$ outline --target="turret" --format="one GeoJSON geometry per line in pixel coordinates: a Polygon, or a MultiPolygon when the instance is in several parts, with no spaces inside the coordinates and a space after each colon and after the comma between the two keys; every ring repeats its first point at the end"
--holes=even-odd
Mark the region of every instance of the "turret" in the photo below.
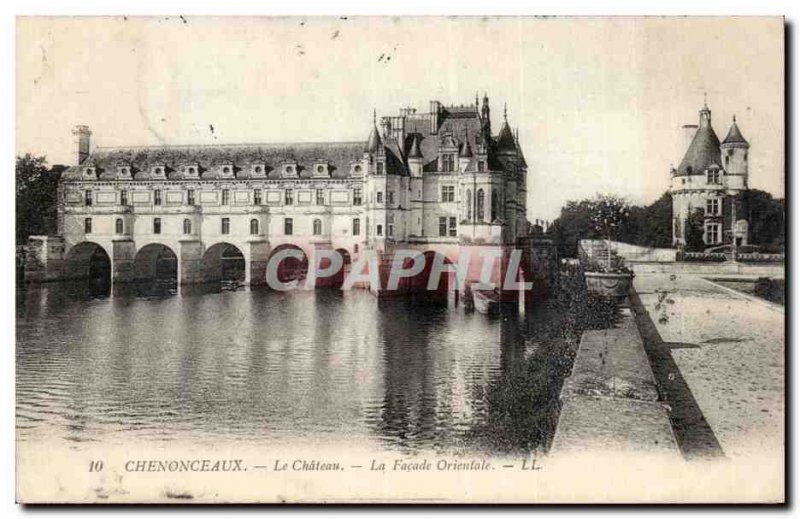
{"type": "Polygon", "coordinates": [[[517,150],[516,142],[507,120],[507,107],[504,111],[504,121],[498,137],[497,148],[498,152],[504,153],[511,153],[516,154],[517,150]]]}
{"type": "Polygon", "coordinates": [[[491,125],[490,114],[489,99],[487,94],[485,92],[483,99],[483,103],[481,109],[481,128],[482,132],[487,138],[491,136],[491,125]]]}
{"type": "Polygon", "coordinates": [[[459,150],[459,171],[464,172],[467,168],[469,164],[473,157],[472,147],[469,142],[469,138],[467,133],[465,129],[464,140],[459,150]]]}
{"type": "Polygon", "coordinates": [[[746,187],[746,178],[748,174],[748,150],[750,146],[739,129],[734,115],[732,124],[726,137],[720,145],[723,163],[726,173],[730,175],[740,175],[745,177],[744,182],[746,187]]]}

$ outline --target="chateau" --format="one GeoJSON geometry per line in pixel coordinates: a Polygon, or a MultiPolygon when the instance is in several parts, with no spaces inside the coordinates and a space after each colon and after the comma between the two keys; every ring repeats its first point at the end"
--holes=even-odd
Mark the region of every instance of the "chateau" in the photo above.
{"type": "Polygon", "coordinates": [[[59,189],[58,237],[32,237],[32,245],[47,277],[87,276],[95,258],[107,256],[113,281],[128,281],[153,277],[164,262],[172,262],[179,283],[213,281],[223,276],[225,259],[243,258],[244,283],[262,283],[269,256],[284,248],[300,248],[308,259],[315,248],[338,249],[349,263],[367,249],[384,256],[399,247],[438,252],[454,262],[460,248],[475,246],[512,246],[529,230],[526,218],[526,188],[527,166],[518,141],[504,113],[502,126],[496,135],[492,130],[488,95],[480,101],[476,95],[475,104],[449,107],[433,100],[424,114],[410,107],[378,120],[374,112],[367,139],[361,142],[130,147],[112,148],[94,147],[90,128],[78,125],[74,130],[77,152],[75,164],[63,173],[59,189]]]}
{"type": "Polygon", "coordinates": [[[686,244],[688,219],[694,210],[699,208],[703,213],[703,241],[708,246],[731,243],[735,240],[736,245],[747,245],[749,229],[747,218],[746,198],[742,195],[748,190],[748,144],[737,125],[735,116],[725,139],[720,143],[711,123],[711,111],[705,103],[699,114],[699,125],[687,125],[683,127],[687,149],[679,167],[671,170],[671,191],[673,203],[673,246],[682,246],[686,244]]]}

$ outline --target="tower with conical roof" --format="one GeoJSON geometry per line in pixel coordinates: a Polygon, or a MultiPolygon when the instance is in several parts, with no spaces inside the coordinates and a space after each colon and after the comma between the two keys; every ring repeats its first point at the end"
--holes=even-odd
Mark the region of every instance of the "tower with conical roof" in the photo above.
{"type": "MultiPolygon", "coordinates": [[[[698,124],[679,166],[671,170],[671,192],[673,204],[673,246],[687,246],[688,226],[695,225],[692,215],[699,211],[703,216],[703,240],[707,248],[735,242],[740,245],[748,243],[748,223],[744,217],[747,213],[743,193],[748,187],[748,155],[749,144],[742,135],[735,118],[724,140],[720,142],[712,126],[712,113],[705,100],[700,110],[698,124]]],[[[694,129],[694,125],[684,125],[683,129],[694,129]]]]}

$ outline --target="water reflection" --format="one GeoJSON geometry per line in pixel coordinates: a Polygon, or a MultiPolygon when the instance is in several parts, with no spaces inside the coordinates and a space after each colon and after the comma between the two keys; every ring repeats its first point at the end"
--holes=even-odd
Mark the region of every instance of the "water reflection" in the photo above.
{"type": "Polygon", "coordinates": [[[566,337],[563,307],[543,302],[542,311],[521,318],[516,313],[493,319],[440,306],[417,305],[402,301],[377,302],[369,292],[325,290],[284,292],[236,287],[115,286],[111,291],[86,283],[28,286],[17,293],[17,423],[21,439],[55,435],[75,441],[93,441],[115,435],[167,440],[178,437],[237,438],[247,441],[293,444],[307,441],[344,440],[412,451],[416,449],[513,451],[545,445],[561,382],[558,366],[565,365],[575,344],[566,337]]]}

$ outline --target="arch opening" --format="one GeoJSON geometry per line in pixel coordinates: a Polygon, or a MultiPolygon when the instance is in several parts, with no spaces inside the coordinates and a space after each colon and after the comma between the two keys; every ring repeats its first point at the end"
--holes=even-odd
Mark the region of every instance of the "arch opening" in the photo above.
{"type": "Polygon", "coordinates": [[[202,256],[202,264],[204,275],[204,279],[208,282],[221,283],[224,285],[229,285],[238,286],[246,280],[246,264],[245,257],[241,250],[236,246],[226,242],[215,244],[207,249],[202,256]]]}
{"type": "Polygon", "coordinates": [[[110,283],[111,277],[111,260],[108,254],[103,247],[96,243],[92,242],[81,242],[72,247],[66,257],[65,268],[66,266],[66,277],[77,279],[83,279],[104,281],[110,283]]]}
{"type": "Polygon", "coordinates": [[[161,283],[173,284],[177,284],[178,274],[178,258],[174,251],[169,247],[165,245],[156,243],[152,243],[145,246],[138,250],[134,258],[134,280],[138,282],[147,281],[153,281],[161,283]]]}
{"type": "Polygon", "coordinates": [[[270,254],[267,268],[277,268],[276,276],[279,282],[284,283],[294,281],[303,282],[306,278],[308,274],[309,262],[308,258],[304,251],[298,246],[290,244],[284,244],[276,247],[272,250],[270,254]],[[299,251],[302,255],[302,259],[295,257],[284,257],[276,266],[274,258],[277,253],[286,250],[294,250],[299,251]]]}
{"type": "MultiPolygon", "coordinates": [[[[450,270],[452,263],[445,255],[434,251],[425,251],[422,255],[425,260],[424,267],[417,275],[407,278],[405,285],[407,291],[416,302],[439,304],[447,304],[451,289],[455,287],[455,273],[450,270]],[[442,270],[438,275],[438,281],[435,287],[429,287],[432,277],[438,274],[433,270],[435,265],[441,265],[446,266],[447,270],[442,270]]],[[[404,268],[409,268],[413,263],[414,259],[408,258],[404,260],[404,268]]]]}

